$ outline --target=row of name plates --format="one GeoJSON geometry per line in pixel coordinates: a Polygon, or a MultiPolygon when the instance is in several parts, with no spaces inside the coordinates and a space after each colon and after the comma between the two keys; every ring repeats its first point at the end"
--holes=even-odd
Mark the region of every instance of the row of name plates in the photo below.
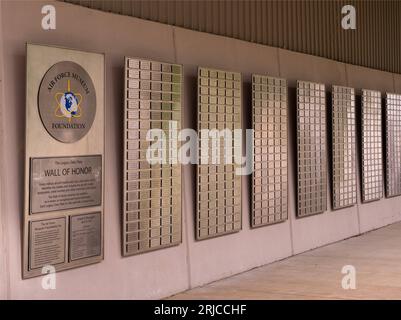
{"type": "MultiPolygon", "coordinates": [[[[150,164],[146,156],[151,143],[147,136],[149,129],[158,129],[165,133],[167,145],[177,135],[182,126],[183,69],[181,65],[134,58],[125,58],[123,192],[123,232],[122,255],[128,256],[179,244],[182,240],[182,202],[181,167],[177,157],[177,147],[167,151],[164,163],[150,164]]],[[[25,217],[24,278],[39,275],[42,266],[55,265],[58,271],[103,260],[103,143],[96,153],[86,149],[84,153],[68,157],[54,156],[39,157],[34,146],[28,148],[27,156],[29,176],[26,181],[29,194],[25,217]]],[[[327,141],[331,144],[332,202],[334,210],[356,204],[356,109],[354,88],[332,86],[331,113],[326,113],[326,93],[324,84],[297,81],[297,215],[301,217],[324,212],[327,208],[327,141]],[[326,133],[327,114],[332,128],[330,138],[326,133]]],[[[256,227],[284,221],[288,218],[288,105],[287,82],[283,79],[259,75],[252,75],[252,126],[253,130],[251,226],[256,227]]],[[[195,233],[198,240],[214,237],[239,231],[242,227],[241,177],[233,156],[230,163],[204,162],[199,143],[198,163],[196,174],[195,233]]],[[[240,73],[199,67],[198,71],[197,100],[197,129],[222,130],[226,128],[233,130],[242,128],[242,82],[240,73]]],[[[381,92],[362,90],[361,124],[362,130],[362,198],[364,202],[381,199],[383,190],[381,127],[381,92]]],[[[387,94],[385,113],[386,127],[386,196],[401,195],[401,125],[401,95],[387,94]]],[[[90,143],[92,138],[104,136],[104,110],[102,93],[104,83],[93,82],[97,93],[96,121],[101,122],[100,128],[93,125],[79,142],[90,143]]],[[[77,106],[67,123],[74,123],[76,114],[88,111],[80,108],[89,89],[85,85],[81,93],[74,83],[67,80],[68,93],[75,93],[77,106]]],[[[220,146],[222,156],[227,148],[242,152],[242,144],[234,141],[220,146]]],[[[40,45],[27,60],[31,62],[44,49],[40,45]]],[[[37,123],[27,127],[29,132],[37,130],[37,123]]],[[[58,54],[62,55],[66,49],[53,49],[58,54]]],[[[27,105],[31,105],[34,97],[27,97],[27,105]]],[[[94,79],[95,75],[88,70],[89,79],[94,79]]],[[[83,63],[79,52],[76,63],[83,63]]],[[[68,97],[61,96],[61,102],[66,103],[68,97]]],[[[56,71],[67,73],[68,67],[56,71]]],[[[66,141],[54,148],[65,147],[66,141]]],[[[28,83],[32,79],[28,71],[28,83]]],[[[28,121],[36,121],[28,115],[28,121]]]]}

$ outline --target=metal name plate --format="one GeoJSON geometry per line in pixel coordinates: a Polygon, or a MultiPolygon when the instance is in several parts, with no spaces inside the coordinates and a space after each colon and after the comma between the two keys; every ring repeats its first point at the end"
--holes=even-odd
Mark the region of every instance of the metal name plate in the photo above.
{"type": "Polygon", "coordinates": [[[69,255],[71,261],[95,256],[99,256],[101,253],[101,214],[100,212],[94,213],[79,215],[70,216],[69,249],[70,247],[69,255]]]}
{"type": "Polygon", "coordinates": [[[298,180],[297,195],[297,213],[300,217],[324,212],[327,208],[327,178],[326,133],[326,112],[325,89],[324,84],[315,83],[303,81],[297,81],[297,176],[298,180]]]}
{"type": "Polygon", "coordinates": [[[30,195],[30,213],[37,213],[60,210],[93,206],[97,206],[101,204],[102,187],[102,156],[96,156],[66,157],[44,158],[35,158],[31,159],[30,183],[31,188],[30,195]]]}
{"type": "Polygon", "coordinates": [[[356,196],[357,189],[356,180],[356,134],[355,111],[355,96],[353,88],[337,86],[332,86],[332,110],[331,114],[332,130],[331,142],[332,146],[332,195],[333,209],[337,209],[354,205],[357,201],[356,196]]]}
{"type": "Polygon", "coordinates": [[[386,96],[385,121],[386,147],[386,197],[391,197],[401,195],[401,95],[397,94],[387,93],[386,96]]]}
{"type": "MultiPolygon", "coordinates": [[[[239,231],[242,227],[241,206],[241,176],[235,173],[238,167],[235,163],[234,158],[230,159],[231,164],[225,164],[225,157],[221,156],[219,163],[213,164],[213,152],[209,151],[207,156],[202,155],[202,137],[200,137],[199,150],[199,158],[197,168],[197,192],[196,237],[199,240],[239,231]]],[[[198,134],[204,129],[221,131],[225,129],[233,130],[241,128],[241,74],[236,72],[229,72],[199,67],[198,72],[198,134]]],[[[219,146],[219,154],[224,156],[226,148],[231,148],[233,156],[240,146],[231,141],[224,141],[219,146]]],[[[208,147],[212,145],[208,139],[208,147]]]]}
{"type": "Polygon", "coordinates": [[[251,225],[254,227],[272,224],[286,220],[288,216],[287,210],[288,192],[288,174],[287,176],[288,162],[287,111],[287,87],[286,80],[259,75],[252,75],[252,95],[254,142],[252,189],[252,209],[251,225]]]}
{"type": "Polygon", "coordinates": [[[182,238],[181,217],[181,167],[177,157],[178,145],[178,132],[181,128],[182,108],[182,87],[183,73],[181,65],[126,57],[125,62],[124,154],[123,160],[124,190],[123,246],[122,251],[124,256],[137,254],[179,244],[182,238]],[[166,150],[158,150],[166,155],[165,161],[149,161],[146,156],[148,148],[153,144],[146,139],[149,132],[156,132],[164,135],[166,150]]]}
{"type": "Polygon", "coordinates": [[[40,268],[46,265],[57,265],[65,262],[65,249],[66,227],[66,223],[65,218],[55,218],[57,219],[52,219],[37,221],[31,221],[30,226],[29,269],[35,269],[40,268]]]}
{"type": "Polygon", "coordinates": [[[383,181],[382,158],[382,138],[381,93],[378,91],[362,90],[362,201],[367,202],[380,199],[383,195],[383,181]]]}
{"type": "Polygon", "coordinates": [[[42,80],[39,90],[38,100],[39,108],[39,113],[44,126],[51,136],[57,140],[62,142],[69,143],[76,142],[86,135],[90,129],[94,120],[96,111],[96,92],[92,81],[88,73],[77,63],[70,61],[63,61],[55,64],[47,71],[42,80]]]}

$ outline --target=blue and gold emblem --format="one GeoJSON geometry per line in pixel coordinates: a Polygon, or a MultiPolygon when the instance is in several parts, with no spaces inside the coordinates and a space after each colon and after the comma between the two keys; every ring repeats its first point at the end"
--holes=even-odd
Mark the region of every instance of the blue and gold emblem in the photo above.
{"type": "Polygon", "coordinates": [[[82,95],[77,92],[73,92],[71,89],[71,81],[67,79],[67,88],[66,92],[58,92],[54,95],[57,105],[55,112],[55,116],[59,118],[67,118],[70,122],[74,118],[80,118],[82,115],[82,109],[81,105],[82,99],[82,95]]]}
{"type": "Polygon", "coordinates": [[[61,61],[50,67],[44,76],[40,85],[38,96],[38,106],[39,112],[43,125],[50,135],[59,141],[67,143],[71,143],[79,140],[85,136],[89,131],[94,121],[96,113],[96,92],[91,78],[85,69],[77,63],[70,61],[61,61]]]}

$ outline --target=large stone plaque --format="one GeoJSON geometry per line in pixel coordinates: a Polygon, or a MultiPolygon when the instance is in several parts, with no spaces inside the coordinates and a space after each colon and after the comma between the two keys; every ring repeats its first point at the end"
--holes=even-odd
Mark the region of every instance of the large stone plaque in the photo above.
{"type": "Polygon", "coordinates": [[[101,213],[90,213],[92,214],[76,215],[70,217],[70,238],[69,242],[70,246],[70,259],[75,260],[95,256],[99,256],[101,252],[101,213]]]}
{"type": "Polygon", "coordinates": [[[31,208],[31,213],[36,213],[59,210],[100,205],[101,201],[102,188],[101,184],[102,180],[102,157],[100,156],[93,156],[53,158],[33,158],[31,161],[31,190],[30,194],[31,208]]]}
{"type": "Polygon", "coordinates": [[[30,245],[29,249],[30,253],[30,264],[29,262],[30,269],[40,268],[46,265],[51,265],[53,266],[65,262],[65,248],[66,226],[65,218],[56,218],[58,219],[53,219],[37,221],[32,221],[30,224],[30,245]]]}
{"type": "Polygon", "coordinates": [[[26,79],[26,104],[24,201],[23,260],[22,276],[24,279],[42,275],[42,265],[53,265],[57,272],[99,262],[103,259],[104,159],[104,125],[105,121],[104,102],[104,55],[56,47],[27,44],[26,79]]]}

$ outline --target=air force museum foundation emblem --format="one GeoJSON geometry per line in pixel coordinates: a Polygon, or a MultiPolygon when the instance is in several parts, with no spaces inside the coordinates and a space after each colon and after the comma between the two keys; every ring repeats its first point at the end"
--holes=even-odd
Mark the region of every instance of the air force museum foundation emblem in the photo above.
{"type": "Polygon", "coordinates": [[[69,61],[65,61],[57,63],[50,67],[44,76],[40,85],[38,100],[39,112],[43,125],[51,136],[60,142],[71,143],[78,141],[86,135],[90,129],[94,120],[96,112],[96,94],[94,86],[89,75],[79,64],[69,61]]]}

